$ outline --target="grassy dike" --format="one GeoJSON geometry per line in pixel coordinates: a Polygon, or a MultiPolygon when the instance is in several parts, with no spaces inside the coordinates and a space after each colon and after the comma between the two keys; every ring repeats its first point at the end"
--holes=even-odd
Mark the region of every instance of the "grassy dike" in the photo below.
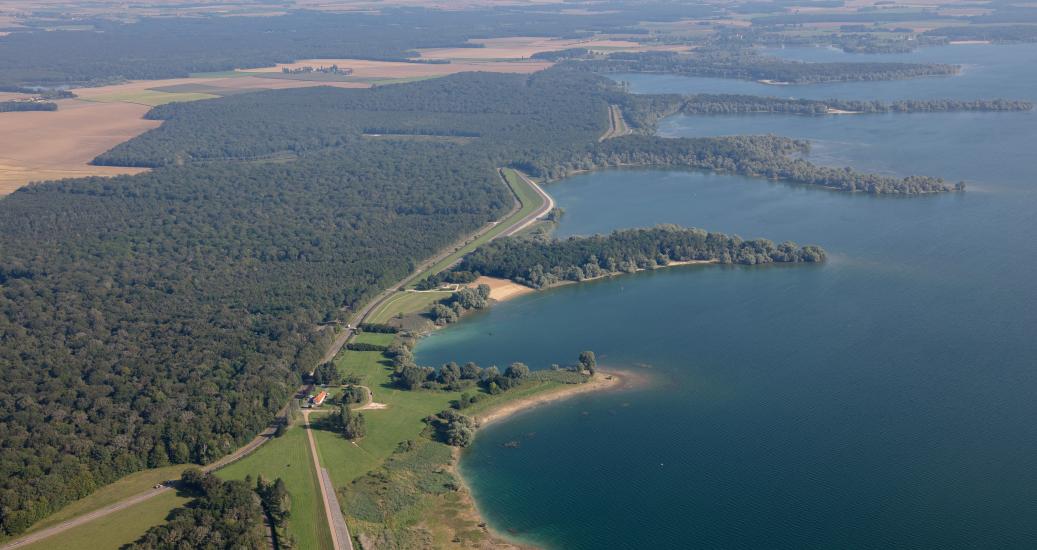
{"type": "Polygon", "coordinates": [[[458,261],[465,255],[491,240],[504,232],[517,222],[534,212],[543,205],[543,198],[514,170],[505,168],[503,172],[507,183],[520,204],[519,208],[486,232],[433,265],[418,276],[410,286],[412,288],[417,282],[446,269],[458,261]]]}

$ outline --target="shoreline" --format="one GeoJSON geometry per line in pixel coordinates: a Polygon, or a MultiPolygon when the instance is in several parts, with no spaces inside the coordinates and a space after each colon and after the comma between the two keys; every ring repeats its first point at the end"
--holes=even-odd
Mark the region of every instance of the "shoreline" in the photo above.
{"type": "MultiPolygon", "coordinates": [[[[599,370],[589,382],[565,385],[546,392],[498,405],[479,415],[473,415],[477,424],[475,438],[482,428],[492,423],[501,421],[522,412],[532,410],[543,405],[594,392],[630,388],[645,382],[646,376],[628,371],[609,371],[599,370]]],[[[490,525],[472,493],[470,485],[460,469],[460,465],[463,449],[455,446],[452,450],[452,459],[449,469],[463,489],[461,499],[465,509],[459,513],[472,519],[491,539],[492,548],[510,550],[537,550],[541,547],[518,541],[511,535],[502,532],[490,525]]]]}
{"type": "Polygon", "coordinates": [[[522,285],[508,279],[494,278],[484,276],[480,279],[492,279],[499,282],[502,287],[507,286],[518,287],[520,290],[495,297],[491,294],[490,298],[496,303],[501,303],[522,296],[564,286],[579,284],[620,276],[675,267],[694,265],[707,265],[718,264],[718,260],[683,260],[679,261],[671,261],[667,264],[646,268],[639,268],[632,272],[616,271],[594,277],[586,278],[578,281],[566,280],[560,281],[538,289],[522,285]]]}

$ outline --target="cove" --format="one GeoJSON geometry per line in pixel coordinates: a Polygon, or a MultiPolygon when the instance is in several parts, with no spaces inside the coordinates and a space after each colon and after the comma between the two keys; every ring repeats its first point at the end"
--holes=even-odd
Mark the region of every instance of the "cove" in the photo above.
{"type": "MultiPolygon", "coordinates": [[[[669,222],[732,233],[823,245],[833,257],[825,266],[681,267],[557,288],[498,305],[426,338],[416,350],[420,364],[475,360],[483,365],[523,361],[536,368],[573,360],[582,349],[594,349],[605,366],[647,373],[653,382],[643,388],[574,398],[515,416],[482,430],[460,464],[481,510],[496,530],[548,548],[1033,548],[1037,541],[1037,428],[1032,421],[1037,391],[1037,286],[1033,212],[1037,212],[1037,176],[1029,156],[1037,131],[1033,114],[952,114],[815,117],[773,116],[676,117],[662,123],[664,135],[715,135],[768,132],[813,140],[813,161],[899,174],[922,173],[969,181],[966,194],[904,199],[853,195],[740,177],[680,171],[616,170],[578,176],[546,187],[566,211],[557,235],[587,234],[669,222]]],[[[1037,47],[956,46],[905,55],[968,64],[962,77],[837,85],[848,93],[820,90],[817,97],[994,97],[1036,100],[1037,86],[1019,85],[1037,78],[1037,47]],[[982,80],[966,92],[933,82],[967,83],[982,80]]],[[[641,77],[640,92],[675,86],[673,77],[641,77]]],[[[718,92],[700,79],[683,79],[682,92],[718,92]]],[[[782,55],[831,56],[830,50],[806,50],[782,55]]]]}

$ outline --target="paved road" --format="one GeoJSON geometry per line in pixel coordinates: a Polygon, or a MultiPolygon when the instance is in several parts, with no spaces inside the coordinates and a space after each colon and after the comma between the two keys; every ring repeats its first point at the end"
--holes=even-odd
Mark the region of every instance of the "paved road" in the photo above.
{"type": "Polygon", "coordinates": [[[318,474],[320,491],[324,505],[325,513],[331,533],[334,550],[353,550],[353,545],[338,502],[334,487],[326,469],[321,467],[316,444],[309,420],[310,411],[304,411],[305,424],[314,468],[318,474]]]}
{"type": "MultiPolygon", "coordinates": [[[[164,486],[157,489],[152,488],[109,505],[14,540],[0,546],[0,550],[10,550],[27,546],[76,527],[143,502],[173,489],[164,486]]],[[[352,327],[362,324],[371,312],[396,293],[398,288],[406,286],[431,266],[454,253],[455,249],[471,239],[476,238],[496,225],[495,223],[482,228],[475,236],[466,237],[423,263],[411,274],[396,284],[381,293],[353,316],[352,327]]],[[[214,463],[203,467],[203,471],[214,471],[249,455],[272,437],[277,425],[271,425],[244,446],[214,463]]],[[[511,227],[499,234],[506,236],[512,235],[526,228],[555,207],[554,200],[534,182],[520,172],[515,172],[532,186],[545,201],[541,208],[519,220],[511,227]]],[[[321,362],[331,361],[355,334],[353,328],[348,328],[337,335],[321,362]]],[[[290,404],[286,404],[277,415],[282,417],[290,404]]],[[[352,549],[351,540],[347,537],[348,544],[345,548],[352,549]]],[[[336,506],[327,510],[339,510],[336,502],[336,506]]],[[[329,521],[335,521],[329,513],[329,521]]],[[[306,388],[301,386],[300,392],[306,388]]],[[[331,494],[334,499],[333,488],[331,494]]]]}

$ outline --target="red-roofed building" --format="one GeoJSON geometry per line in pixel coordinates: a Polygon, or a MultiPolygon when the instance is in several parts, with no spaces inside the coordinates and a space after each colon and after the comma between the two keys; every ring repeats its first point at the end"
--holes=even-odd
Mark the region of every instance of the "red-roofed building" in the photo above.
{"type": "Polygon", "coordinates": [[[312,398],[312,406],[320,406],[326,399],[328,395],[326,391],[322,391],[312,398]]]}

